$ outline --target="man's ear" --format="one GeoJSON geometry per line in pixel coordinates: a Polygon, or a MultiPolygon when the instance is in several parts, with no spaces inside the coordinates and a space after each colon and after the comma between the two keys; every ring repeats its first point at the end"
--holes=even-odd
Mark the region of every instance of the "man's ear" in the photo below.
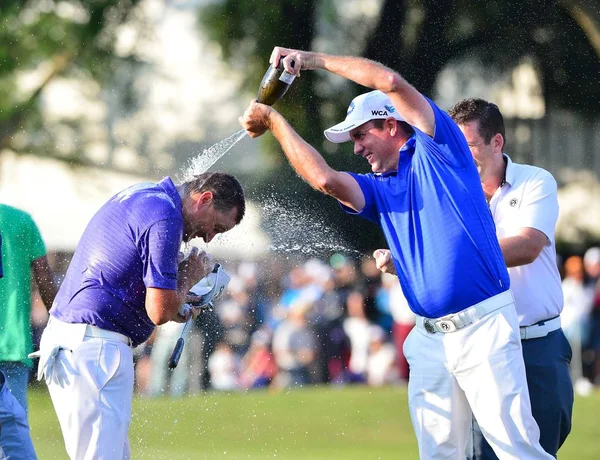
{"type": "Polygon", "coordinates": [[[210,191],[205,191],[198,194],[197,194],[195,198],[195,202],[199,205],[206,205],[210,203],[213,199],[213,193],[210,191]]]}
{"type": "Polygon", "coordinates": [[[384,128],[389,131],[391,137],[392,136],[393,137],[397,132],[399,128],[398,124],[396,119],[392,117],[387,117],[389,118],[385,119],[384,128]]]}
{"type": "Polygon", "coordinates": [[[504,145],[504,139],[502,135],[503,134],[498,133],[493,136],[493,137],[491,141],[495,149],[499,150],[501,152],[503,151],[504,145]]]}

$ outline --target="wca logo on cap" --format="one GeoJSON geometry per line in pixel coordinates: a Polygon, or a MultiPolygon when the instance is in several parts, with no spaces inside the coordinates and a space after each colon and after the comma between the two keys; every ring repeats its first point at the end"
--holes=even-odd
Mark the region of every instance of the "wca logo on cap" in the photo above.
{"type": "Polygon", "coordinates": [[[393,106],[389,105],[384,105],[385,110],[371,110],[371,115],[374,116],[387,116],[395,112],[395,108],[393,106]]]}
{"type": "Polygon", "coordinates": [[[355,107],[355,105],[354,101],[352,101],[349,106],[348,110],[347,111],[347,115],[350,115],[353,111],[355,107]]]}

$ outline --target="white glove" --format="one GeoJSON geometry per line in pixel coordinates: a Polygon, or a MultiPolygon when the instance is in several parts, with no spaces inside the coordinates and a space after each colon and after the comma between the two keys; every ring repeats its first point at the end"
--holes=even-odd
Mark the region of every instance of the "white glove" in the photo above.
{"type": "Polygon", "coordinates": [[[230,281],[230,277],[220,264],[218,262],[211,273],[201,280],[191,288],[189,295],[200,297],[201,299],[189,302],[192,306],[197,308],[199,307],[212,306],[212,302],[221,296],[230,281]]]}
{"type": "Polygon", "coordinates": [[[67,375],[62,370],[62,365],[59,365],[57,358],[59,352],[64,349],[59,345],[56,345],[49,349],[45,347],[38,351],[28,355],[29,358],[34,358],[39,357],[40,359],[38,365],[37,380],[40,381],[44,376],[47,384],[53,381],[61,386],[67,381],[67,375]]]}

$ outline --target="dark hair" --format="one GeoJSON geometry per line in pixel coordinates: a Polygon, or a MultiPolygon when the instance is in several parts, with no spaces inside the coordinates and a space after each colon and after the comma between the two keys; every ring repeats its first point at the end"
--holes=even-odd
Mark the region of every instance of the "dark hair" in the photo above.
{"type": "Polygon", "coordinates": [[[503,117],[497,105],[482,99],[470,98],[457,102],[449,111],[450,116],[457,124],[461,125],[473,121],[478,121],[479,125],[479,134],[484,140],[485,144],[489,144],[491,140],[496,134],[501,133],[504,143],[506,143],[505,129],[503,117]]]}
{"type": "Polygon", "coordinates": [[[237,179],[232,175],[226,173],[216,172],[207,172],[195,176],[195,178],[185,183],[185,194],[189,196],[194,193],[201,193],[207,191],[212,191],[215,209],[220,212],[227,212],[234,208],[237,208],[236,224],[239,224],[245,213],[245,201],[243,188],[237,179]]]}

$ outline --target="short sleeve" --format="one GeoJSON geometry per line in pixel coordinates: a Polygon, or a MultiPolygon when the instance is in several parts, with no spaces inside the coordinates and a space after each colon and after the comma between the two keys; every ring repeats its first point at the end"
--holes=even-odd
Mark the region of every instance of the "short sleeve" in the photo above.
{"type": "Polygon", "coordinates": [[[149,226],[141,236],[138,243],[138,247],[143,265],[143,278],[145,286],[147,287],[176,290],[177,288],[178,264],[178,254],[181,244],[183,233],[182,225],[180,220],[172,219],[168,219],[159,221],[149,226]]]}
{"type": "Polygon", "coordinates": [[[551,240],[553,240],[559,211],[557,192],[557,184],[553,176],[546,171],[540,170],[536,176],[529,182],[523,196],[523,200],[520,207],[521,227],[525,227],[534,228],[542,232],[551,240]]]}
{"type": "Polygon", "coordinates": [[[346,213],[359,216],[375,223],[379,224],[377,205],[375,189],[375,176],[372,174],[359,174],[348,172],[357,182],[362,191],[365,198],[365,205],[363,209],[358,212],[340,203],[340,205],[346,213]]]}
{"type": "Polygon", "coordinates": [[[437,107],[428,97],[427,100],[431,106],[434,113],[435,121],[434,135],[433,139],[416,129],[417,139],[424,145],[428,155],[435,155],[442,161],[452,167],[462,169],[474,162],[468,145],[464,136],[456,124],[448,114],[437,107]]]}

